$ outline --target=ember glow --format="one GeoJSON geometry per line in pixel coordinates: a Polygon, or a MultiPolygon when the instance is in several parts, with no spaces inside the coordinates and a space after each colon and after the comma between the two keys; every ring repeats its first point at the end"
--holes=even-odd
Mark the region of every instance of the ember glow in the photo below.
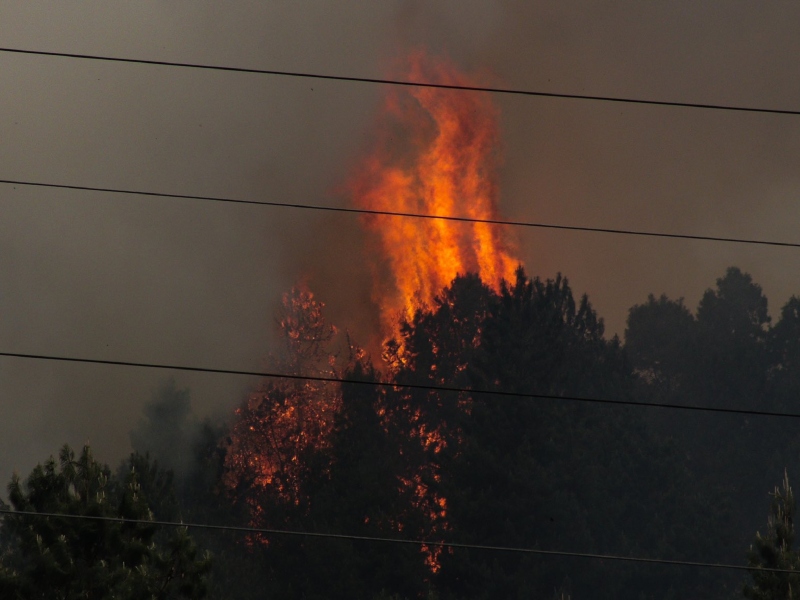
{"type": "MultiPolygon", "coordinates": [[[[403,88],[393,89],[387,94],[380,117],[374,146],[356,172],[350,186],[354,205],[372,210],[497,220],[498,115],[487,94],[430,88],[403,88]]],[[[435,296],[459,274],[477,273],[486,284],[497,291],[503,279],[511,281],[520,260],[514,258],[499,226],[483,223],[462,223],[444,220],[369,215],[365,220],[379,247],[378,261],[388,266],[388,278],[376,264],[375,299],[381,310],[386,333],[394,332],[399,318],[409,318],[417,308],[430,307],[435,296]]],[[[417,52],[409,61],[407,79],[453,85],[477,85],[474,81],[444,61],[434,61],[417,52]]]]}
{"type": "MultiPolygon", "coordinates": [[[[259,503],[263,493],[271,493],[283,501],[299,506],[302,500],[301,484],[306,466],[303,459],[312,451],[319,451],[327,446],[335,415],[340,405],[339,388],[331,383],[306,380],[271,381],[251,394],[244,405],[236,411],[236,417],[227,446],[225,483],[257,516],[262,511],[259,503]],[[241,491],[242,482],[248,482],[241,491]]],[[[334,358],[329,345],[337,330],[326,323],[322,315],[324,305],[316,300],[310,291],[294,289],[283,297],[283,310],[278,322],[284,344],[283,355],[271,360],[282,372],[292,375],[335,377],[334,358]]],[[[260,520],[254,517],[253,524],[259,524],[260,520]]]]}

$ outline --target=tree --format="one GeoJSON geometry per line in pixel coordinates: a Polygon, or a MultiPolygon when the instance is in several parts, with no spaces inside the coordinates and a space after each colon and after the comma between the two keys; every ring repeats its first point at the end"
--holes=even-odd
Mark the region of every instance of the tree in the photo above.
{"type": "Polygon", "coordinates": [[[789,600],[800,597],[800,556],[793,546],[795,537],[794,520],[796,507],[794,497],[785,471],[781,489],[775,488],[768,518],[766,535],[757,534],[748,556],[753,584],[744,585],[744,597],[753,600],[789,600]],[[768,568],[797,571],[797,573],[778,573],[764,570],[768,568]]]}
{"type": "Polygon", "coordinates": [[[633,367],[640,376],[650,383],[671,391],[676,391],[685,387],[686,376],[690,366],[690,361],[694,359],[697,334],[695,318],[683,304],[683,300],[673,301],[664,295],[657,299],[651,294],[645,304],[637,305],[630,309],[625,334],[625,347],[633,367]]]}
{"type": "Polygon", "coordinates": [[[770,332],[769,339],[774,361],[782,370],[795,370],[800,364],[800,298],[793,296],[782,308],[780,320],[770,332]]]}
{"type": "MultiPolygon", "coordinates": [[[[682,494],[687,474],[679,457],[649,431],[639,413],[622,407],[595,406],[564,401],[402,389],[392,403],[392,424],[405,420],[408,433],[401,457],[431,476],[423,480],[426,500],[444,502],[422,534],[429,539],[445,539],[463,543],[643,555],[658,540],[661,555],[680,558],[695,532],[684,512],[702,522],[704,516],[682,494]]],[[[456,278],[431,307],[400,327],[402,339],[393,345],[404,350],[394,370],[395,381],[560,396],[581,396],[624,399],[632,397],[633,374],[618,339],[605,340],[603,324],[586,297],[575,297],[565,277],[550,280],[530,279],[520,270],[515,281],[495,293],[472,274],[456,278]]],[[[461,548],[442,552],[430,578],[441,598],[514,598],[549,597],[569,581],[577,595],[611,598],[673,598],[682,586],[696,596],[703,596],[702,582],[691,580],[692,575],[660,577],[641,569],[592,564],[578,566],[561,559],[481,552],[461,548]]]]}
{"type": "MultiPolygon", "coordinates": [[[[8,513],[3,520],[0,555],[0,597],[13,599],[102,600],[116,598],[151,600],[193,599],[206,597],[206,577],[210,569],[210,556],[201,555],[184,527],[167,534],[154,525],[105,520],[101,518],[122,518],[148,521],[154,519],[134,464],[143,465],[141,457],[131,461],[121,480],[113,477],[109,468],[95,460],[87,445],[77,458],[66,444],[60,452],[58,462],[53,457],[35,468],[23,484],[15,473],[8,487],[11,505],[15,511],[97,517],[101,519],[85,519],[8,513]]],[[[154,475],[148,467],[148,477],[154,475]]]]}
{"type": "MultiPolygon", "coordinates": [[[[275,526],[275,521],[267,507],[274,504],[306,510],[309,498],[302,488],[315,454],[327,448],[334,418],[340,404],[339,389],[331,382],[298,379],[268,380],[236,410],[234,421],[225,442],[225,471],[223,482],[234,502],[250,512],[252,525],[275,526]]],[[[276,370],[290,375],[328,378],[337,376],[336,360],[333,345],[337,330],[327,323],[323,313],[324,303],[317,301],[311,292],[295,289],[284,296],[282,312],[278,320],[279,338],[283,345],[282,354],[269,360],[276,370]]]]}
{"type": "MultiPolygon", "coordinates": [[[[225,451],[222,483],[235,511],[243,512],[248,523],[262,527],[382,535],[397,535],[396,518],[402,507],[398,500],[396,469],[391,467],[391,451],[399,458],[398,446],[390,442],[378,411],[384,397],[374,389],[363,385],[342,386],[314,380],[277,380],[263,383],[237,410],[228,434],[220,446],[225,451]]],[[[373,546],[360,542],[258,535],[249,537],[247,551],[259,564],[260,592],[283,598],[336,598],[369,597],[382,591],[405,593],[423,588],[423,560],[416,548],[407,547],[376,553],[373,546]]],[[[276,370],[292,375],[330,378],[340,376],[371,381],[379,378],[357,347],[348,343],[345,363],[336,353],[337,331],[324,317],[324,305],[309,292],[295,289],[285,296],[278,322],[282,352],[268,359],[276,370]]]]}
{"type": "Polygon", "coordinates": [[[763,397],[768,365],[768,355],[766,351],[766,340],[770,318],[767,313],[768,303],[759,285],[753,282],[751,276],[734,267],[729,267],[724,277],[717,279],[717,290],[707,290],[699,303],[697,317],[700,352],[696,355],[696,364],[703,372],[697,378],[706,402],[712,405],[729,407],[757,401],[763,397]]]}
{"type": "Polygon", "coordinates": [[[796,409],[797,399],[800,395],[800,298],[792,297],[782,308],[780,321],[770,330],[768,337],[768,351],[771,359],[769,380],[770,388],[770,395],[775,401],[775,409],[788,411],[796,409]]]}
{"type": "MultiPolygon", "coordinates": [[[[368,537],[419,537],[419,516],[413,504],[413,493],[400,482],[404,464],[401,443],[394,435],[395,429],[384,421],[387,390],[365,384],[379,380],[379,376],[368,363],[358,362],[343,374],[346,379],[366,382],[362,384],[344,383],[341,388],[342,405],[335,418],[329,445],[315,474],[306,479],[305,486],[312,498],[308,513],[290,515],[285,527],[368,537]]],[[[380,597],[381,593],[398,598],[423,598],[426,591],[428,572],[418,546],[403,544],[385,544],[379,547],[370,542],[344,539],[309,539],[268,536],[268,545],[261,545],[264,567],[271,575],[266,589],[278,598],[302,598],[312,600],[380,597]]]]}

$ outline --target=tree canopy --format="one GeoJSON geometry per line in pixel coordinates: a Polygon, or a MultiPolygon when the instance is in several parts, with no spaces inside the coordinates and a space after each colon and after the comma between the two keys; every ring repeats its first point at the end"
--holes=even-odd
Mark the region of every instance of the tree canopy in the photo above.
{"type": "Polygon", "coordinates": [[[57,589],[62,598],[282,598],[322,599],[597,598],[612,600],[744,597],[763,600],[800,593],[797,575],[773,573],[768,568],[800,570],[794,535],[794,499],[788,481],[799,474],[800,436],[791,420],[648,408],[647,402],[800,412],[800,298],[790,298],[773,324],[764,292],[747,273],[731,267],[692,309],[683,300],[653,295],[630,309],[624,340],[606,337],[603,322],[586,296],[575,296],[566,277],[543,280],[521,271],[495,291],[471,274],[457,277],[434,300],[400,322],[377,362],[326,320],[323,303],[306,290],[287,294],[278,322],[284,345],[270,360],[286,374],[345,378],[353,383],[268,379],[249,393],[227,423],[202,422],[192,414],[189,392],[168,384],[160,391],[131,437],[137,450],[115,474],[93,459],[87,447],[77,458],[69,448],[8,488],[15,510],[144,519],[191,517],[192,521],[344,535],[338,539],[246,532],[197,532],[196,537],[215,552],[215,571],[184,530],[168,533],[153,526],[10,515],[0,529],[0,591],[12,598],[52,597],[42,590],[57,589]],[[746,583],[734,572],[435,546],[425,541],[739,564],[747,557],[752,575],[746,583]],[[762,524],[765,493],[785,467],[783,487],[774,491],[766,531],[751,540],[762,524]],[[616,406],[568,401],[568,397],[633,400],[646,406],[616,406]],[[346,539],[347,535],[420,541],[408,544],[346,539]],[[178,471],[175,477],[142,452],[149,450],[178,471]],[[445,386],[464,391],[421,389],[418,385],[445,386]]]}
{"type": "Polygon", "coordinates": [[[78,518],[7,513],[2,522],[0,560],[0,595],[4,598],[24,600],[33,599],[187,599],[203,598],[206,594],[206,577],[210,568],[210,558],[200,553],[184,527],[168,534],[147,523],[155,518],[143,489],[140,475],[147,476],[149,487],[154,488],[153,476],[157,474],[145,458],[134,455],[122,471],[123,479],[116,478],[107,466],[96,461],[87,445],[77,457],[68,446],[63,446],[57,460],[52,458],[34,468],[24,482],[15,474],[8,487],[10,505],[15,511],[86,517],[78,518]],[[145,521],[137,523],[108,520],[118,518],[145,521]]]}

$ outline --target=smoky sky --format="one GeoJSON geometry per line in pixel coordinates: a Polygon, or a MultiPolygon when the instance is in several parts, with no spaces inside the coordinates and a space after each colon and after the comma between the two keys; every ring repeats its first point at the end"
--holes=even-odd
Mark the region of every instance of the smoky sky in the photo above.
{"type": "MultiPolygon", "coordinates": [[[[0,38],[7,47],[381,78],[397,59],[421,47],[501,86],[557,92],[797,109],[800,4],[787,2],[477,2],[212,2],[58,3],[28,1],[6,2],[0,7],[0,38]]],[[[288,210],[41,189],[0,185],[0,348],[4,351],[246,369],[263,367],[281,294],[302,278],[329,307],[332,320],[364,338],[378,318],[370,302],[370,273],[363,254],[364,234],[357,218],[288,210]]],[[[344,205],[343,183],[366,147],[384,89],[374,85],[0,54],[0,178],[287,202],[344,205]]],[[[592,226],[798,241],[800,117],[517,97],[495,96],[503,135],[500,211],[509,219],[592,226]]],[[[190,389],[199,414],[226,415],[254,382],[243,378],[5,359],[0,361],[0,480],[6,482],[13,468],[24,473],[63,444],[91,442],[100,458],[114,462],[130,450],[129,435],[151,395],[168,376],[190,389]]],[[[800,293],[800,254],[797,250],[529,230],[515,232],[528,274],[550,277],[562,271],[578,293],[587,293],[612,334],[623,334],[627,310],[651,293],[685,298],[690,307],[729,265],[739,265],[765,287],[773,317],[791,294],[800,293]]]]}

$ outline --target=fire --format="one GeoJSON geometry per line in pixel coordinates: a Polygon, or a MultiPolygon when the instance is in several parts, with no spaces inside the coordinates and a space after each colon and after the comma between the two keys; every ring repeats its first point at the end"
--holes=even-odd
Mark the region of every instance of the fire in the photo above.
{"type": "MultiPolygon", "coordinates": [[[[486,94],[433,88],[404,88],[392,89],[386,96],[374,146],[355,174],[350,186],[354,204],[364,209],[441,216],[457,216],[478,219],[497,219],[498,184],[497,177],[499,136],[497,112],[486,94]]],[[[409,319],[416,309],[430,307],[434,298],[459,274],[477,273],[486,284],[497,291],[502,280],[512,280],[519,261],[512,257],[509,244],[499,226],[485,223],[466,223],[446,220],[383,216],[368,216],[365,221],[375,238],[389,272],[388,277],[376,277],[374,296],[381,310],[384,325],[389,333],[397,327],[398,317],[409,319]]],[[[444,61],[433,61],[418,52],[409,61],[408,76],[410,80],[469,86],[477,83],[444,61]]]]}
{"type": "MultiPolygon", "coordinates": [[[[485,93],[419,87],[392,88],[385,98],[373,149],[356,170],[349,187],[355,205],[371,210],[487,220],[498,220],[498,114],[485,93]]],[[[308,457],[330,448],[334,421],[344,401],[339,387],[330,382],[288,380],[271,382],[254,392],[238,410],[225,447],[225,487],[249,509],[253,526],[270,525],[268,497],[301,509],[311,501],[303,488],[308,457]]],[[[437,219],[369,215],[364,221],[376,246],[374,297],[381,311],[386,334],[397,333],[401,319],[410,320],[417,310],[434,308],[434,300],[459,274],[476,273],[484,283],[498,292],[503,280],[512,280],[520,261],[512,256],[511,246],[500,226],[484,223],[469,223],[437,219]]],[[[409,514],[422,515],[426,539],[440,538],[448,529],[448,499],[440,492],[442,455],[458,453],[460,433],[435,417],[438,396],[432,392],[424,406],[408,392],[399,392],[389,403],[376,399],[375,409],[387,434],[400,423],[414,456],[427,458],[409,460],[404,473],[396,475],[399,495],[408,499],[409,513],[392,516],[391,525],[398,533],[419,520],[409,514]]],[[[285,346],[283,354],[271,361],[270,367],[288,374],[334,377],[343,372],[331,345],[337,331],[322,318],[323,305],[308,290],[295,290],[286,296],[279,324],[285,346]]],[[[409,59],[408,79],[469,86],[476,83],[444,61],[432,61],[419,52],[409,59]]],[[[440,567],[441,546],[427,545],[422,548],[426,563],[434,574],[440,567]]],[[[470,413],[469,398],[460,398],[457,409],[470,413]]],[[[402,361],[402,365],[387,363],[392,374],[411,366],[402,361]]],[[[370,524],[370,516],[363,515],[362,522],[370,524]]]]}
{"type": "MultiPolygon", "coordinates": [[[[487,94],[423,87],[393,88],[385,98],[374,145],[354,175],[350,188],[354,205],[370,210],[438,216],[454,216],[482,220],[497,220],[499,141],[498,114],[487,94]]],[[[433,308],[435,298],[459,275],[475,273],[491,288],[498,292],[503,280],[512,281],[520,261],[513,257],[509,242],[498,225],[437,219],[368,215],[364,220],[379,251],[373,253],[375,278],[373,296],[381,311],[384,331],[400,343],[397,334],[401,320],[411,320],[416,310],[433,308]]],[[[450,438],[457,443],[459,436],[443,423],[428,425],[418,410],[409,415],[412,435],[430,458],[418,471],[400,480],[401,487],[411,492],[411,502],[426,519],[429,535],[436,537],[447,531],[447,499],[423,481],[440,482],[439,454],[450,438]]],[[[411,80],[474,87],[477,83],[445,61],[434,61],[419,52],[408,61],[407,78],[411,80]]],[[[441,547],[427,546],[422,549],[426,563],[434,574],[440,568],[441,547]]],[[[394,347],[394,360],[404,364],[402,347],[394,347]]]]}
{"type": "MultiPolygon", "coordinates": [[[[226,444],[225,483],[229,491],[244,488],[239,499],[249,506],[254,516],[252,524],[259,525],[262,511],[259,503],[263,494],[270,493],[290,504],[299,505],[302,500],[301,484],[306,467],[304,459],[311,453],[325,448],[341,401],[338,387],[331,383],[307,380],[270,381],[250,395],[245,404],[236,411],[236,420],[226,444]]],[[[284,345],[283,356],[271,359],[282,372],[292,375],[336,377],[335,358],[329,346],[337,330],[327,324],[322,314],[324,304],[316,300],[311,292],[295,288],[283,297],[283,309],[278,325],[284,345]]]]}

